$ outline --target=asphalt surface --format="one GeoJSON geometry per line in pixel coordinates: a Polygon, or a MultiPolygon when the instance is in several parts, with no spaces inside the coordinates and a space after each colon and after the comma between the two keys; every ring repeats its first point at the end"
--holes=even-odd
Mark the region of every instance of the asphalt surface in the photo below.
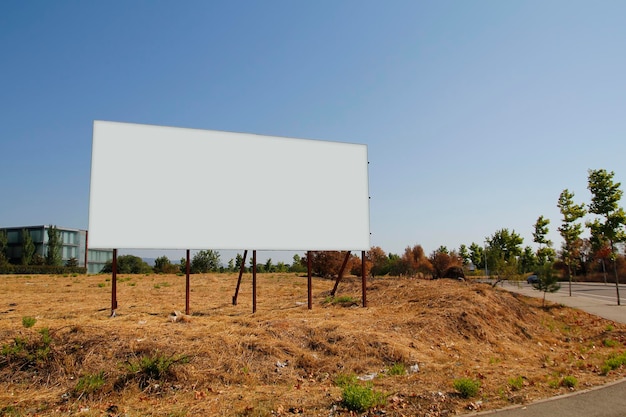
{"type": "MultiPolygon", "coordinates": [[[[626,417],[626,378],[622,380],[588,390],[579,391],[566,395],[539,401],[531,404],[486,412],[470,413],[465,415],[495,415],[502,417],[626,417]]],[[[572,307],[578,308],[589,313],[618,322],[626,323],[626,286],[620,284],[620,293],[621,305],[617,306],[617,300],[615,284],[572,283],[572,296],[569,295],[569,283],[563,283],[559,292],[546,294],[546,300],[572,307]]],[[[505,282],[501,287],[507,290],[535,297],[543,297],[543,293],[533,289],[531,285],[524,283],[511,283],[505,282]]]]}

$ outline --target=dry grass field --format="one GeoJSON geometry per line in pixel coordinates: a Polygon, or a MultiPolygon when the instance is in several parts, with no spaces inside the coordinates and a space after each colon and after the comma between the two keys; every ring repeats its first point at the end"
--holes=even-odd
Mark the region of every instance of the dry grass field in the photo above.
{"type": "Polygon", "coordinates": [[[623,364],[626,339],[626,326],[557,305],[541,306],[541,300],[523,298],[485,284],[447,280],[433,281],[402,278],[381,278],[368,281],[368,308],[360,308],[360,280],[352,276],[340,284],[337,298],[328,297],[333,281],[317,279],[313,281],[313,310],[307,310],[306,278],[291,274],[258,274],[257,313],[251,314],[251,275],[244,276],[237,307],[230,304],[238,276],[229,274],[191,276],[191,315],[174,322],[169,317],[174,310],[185,311],[185,278],[176,275],[118,276],[118,317],[109,318],[111,284],[109,276],[2,276],[0,288],[0,414],[8,416],[287,416],[292,415],[317,416],[372,415],[403,416],[446,416],[528,402],[601,384],[626,376],[623,364]],[[464,397],[454,383],[463,377],[480,385],[477,394],[464,397]]]}

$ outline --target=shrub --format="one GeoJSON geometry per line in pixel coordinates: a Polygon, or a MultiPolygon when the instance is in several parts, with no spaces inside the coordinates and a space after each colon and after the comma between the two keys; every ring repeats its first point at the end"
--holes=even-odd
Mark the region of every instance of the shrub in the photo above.
{"type": "Polygon", "coordinates": [[[27,338],[15,337],[12,344],[6,344],[2,346],[1,354],[6,358],[7,363],[14,362],[17,366],[27,368],[34,366],[41,362],[46,362],[50,357],[52,338],[47,327],[39,329],[40,340],[34,340],[27,338]]]}
{"type": "Polygon", "coordinates": [[[21,275],[36,274],[40,274],[59,275],[76,273],[77,274],[86,274],[87,270],[85,267],[72,267],[48,265],[20,265],[7,264],[3,265],[0,265],[0,274],[17,274],[21,275]]]}
{"type": "Polygon", "coordinates": [[[511,388],[511,389],[515,391],[520,390],[523,386],[523,378],[520,376],[517,377],[508,379],[508,384],[511,388]]]}
{"type": "Polygon", "coordinates": [[[334,382],[338,387],[342,388],[350,384],[355,384],[357,383],[357,379],[355,375],[353,374],[339,374],[335,377],[334,382]]]}
{"type": "Polygon", "coordinates": [[[578,379],[573,376],[565,376],[560,382],[561,386],[569,388],[574,388],[578,383],[578,379]]]}
{"type": "Polygon", "coordinates": [[[396,375],[394,376],[401,375],[405,375],[406,373],[406,366],[401,363],[397,363],[393,365],[387,370],[387,375],[396,375]]]}
{"type": "Polygon", "coordinates": [[[470,398],[475,396],[478,394],[480,387],[480,382],[476,380],[469,378],[461,378],[453,380],[453,385],[454,389],[458,391],[463,398],[470,398]]]}
{"type": "Polygon", "coordinates": [[[105,375],[103,370],[98,373],[94,374],[88,374],[80,377],[73,391],[80,396],[89,395],[97,391],[104,385],[105,381],[105,375]]]}
{"type": "Polygon", "coordinates": [[[608,338],[607,338],[603,340],[603,345],[606,347],[614,347],[618,345],[618,342],[615,340],[608,338]]]}
{"type": "Polygon", "coordinates": [[[601,373],[605,375],[612,370],[617,369],[626,364],[626,353],[623,353],[619,355],[612,354],[608,358],[604,363],[601,368],[601,373]]]}
{"type": "Polygon", "coordinates": [[[367,410],[377,405],[384,405],[384,394],[374,391],[371,382],[365,386],[360,385],[356,383],[348,383],[343,387],[342,394],[342,403],[348,410],[360,412],[367,410]]]}
{"type": "Polygon", "coordinates": [[[22,323],[23,327],[28,328],[30,328],[34,326],[37,320],[36,319],[36,318],[28,316],[24,316],[23,318],[22,316],[22,323]]]}
{"type": "Polygon", "coordinates": [[[139,385],[143,388],[146,387],[151,380],[159,380],[164,379],[172,375],[172,365],[179,363],[188,363],[188,357],[183,355],[178,357],[171,356],[171,357],[156,354],[152,356],[144,356],[135,361],[127,362],[126,366],[128,373],[125,379],[131,379],[133,378],[139,381],[139,385]]]}

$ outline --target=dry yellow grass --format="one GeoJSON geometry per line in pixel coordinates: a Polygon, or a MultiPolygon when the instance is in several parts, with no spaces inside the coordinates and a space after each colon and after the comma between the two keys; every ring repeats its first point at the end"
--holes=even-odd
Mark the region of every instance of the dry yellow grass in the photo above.
{"type": "Polygon", "coordinates": [[[119,276],[117,317],[109,318],[111,284],[108,276],[2,276],[0,291],[0,342],[4,349],[0,359],[0,409],[5,415],[178,416],[350,415],[341,402],[342,389],[334,383],[339,375],[373,376],[373,389],[386,395],[386,404],[369,411],[372,415],[382,409],[390,416],[449,416],[476,408],[491,409],[561,394],[569,389],[558,384],[565,375],[578,378],[577,390],[611,381],[626,375],[624,368],[602,375],[599,369],[610,354],[624,352],[626,327],[576,310],[554,305],[542,310],[540,300],[522,298],[487,285],[447,280],[429,281],[401,278],[383,278],[368,281],[368,308],[356,307],[351,299],[360,303],[360,279],[348,278],[340,285],[338,296],[352,297],[344,303],[327,302],[332,280],[313,279],[314,310],[306,310],[306,279],[292,274],[258,274],[257,313],[251,314],[251,277],[244,277],[237,306],[231,306],[237,275],[219,274],[191,276],[191,316],[174,323],[167,317],[175,310],[185,311],[185,277],[171,275],[119,276]],[[176,360],[159,379],[129,370],[144,357],[176,360]],[[466,376],[482,383],[478,397],[466,400],[453,391],[453,379],[466,376]],[[103,384],[92,390],[76,390],[78,382],[102,372],[103,384]],[[36,359],[36,347],[42,348],[41,328],[50,328],[49,352],[36,359]],[[400,363],[406,370],[417,364],[420,371],[391,376],[388,371],[400,363]],[[35,356],[12,352],[18,338],[35,356]],[[25,315],[38,319],[31,329],[21,325],[25,315]]]}

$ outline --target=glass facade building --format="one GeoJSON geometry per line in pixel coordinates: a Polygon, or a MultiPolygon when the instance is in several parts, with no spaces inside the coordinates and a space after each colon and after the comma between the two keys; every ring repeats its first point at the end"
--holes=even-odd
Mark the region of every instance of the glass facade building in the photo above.
{"type": "MultiPolygon", "coordinates": [[[[107,261],[112,260],[113,254],[112,250],[88,249],[88,232],[84,230],[56,227],[62,244],[61,249],[61,253],[63,264],[71,259],[76,259],[79,267],[85,267],[86,261],[88,273],[100,273],[107,261]]],[[[7,255],[11,263],[20,264],[23,255],[24,232],[29,234],[35,246],[35,254],[45,258],[48,250],[48,230],[51,226],[45,226],[32,226],[20,227],[0,228],[0,231],[4,231],[7,236],[7,255]]]]}

